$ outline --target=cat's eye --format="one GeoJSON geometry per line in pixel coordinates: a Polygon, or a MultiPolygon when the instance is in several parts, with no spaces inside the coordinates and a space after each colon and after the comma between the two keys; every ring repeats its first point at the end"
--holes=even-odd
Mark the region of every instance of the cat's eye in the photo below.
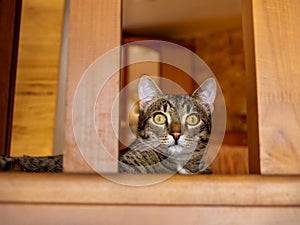
{"type": "Polygon", "coordinates": [[[186,118],[186,123],[189,125],[193,126],[198,124],[200,120],[198,116],[194,114],[190,115],[186,118]]]}
{"type": "Polygon", "coordinates": [[[156,124],[161,125],[165,124],[166,123],[166,119],[165,115],[164,115],[160,113],[159,113],[155,115],[154,114],[153,120],[156,124]]]}

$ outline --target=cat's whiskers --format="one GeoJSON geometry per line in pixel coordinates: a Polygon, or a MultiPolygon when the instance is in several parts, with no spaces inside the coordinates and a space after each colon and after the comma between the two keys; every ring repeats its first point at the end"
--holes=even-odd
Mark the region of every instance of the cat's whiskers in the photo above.
{"type": "Polygon", "coordinates": [[[140,101],[140,110],[137,133],[137,139],[124,151],[120,153],[120,159],[121,163],[119,168],[121,172],[138,173],[172,173],[177,171],[182,174],[195,174],[209,172],[206,168],[208,167],[203,160],[205,156],[211,130],[211,115],[216,92],[216,82],[211,78],[206,80],[191,96],[187,95],[180,95],[164,94],[154,82],[148,77],[142,77],[140,81],[138,89],[140,101]]]}

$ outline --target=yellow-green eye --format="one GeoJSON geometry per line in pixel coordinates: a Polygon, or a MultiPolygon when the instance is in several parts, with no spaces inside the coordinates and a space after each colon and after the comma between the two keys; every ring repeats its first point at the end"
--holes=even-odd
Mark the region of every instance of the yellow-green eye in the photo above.
{"type": "Polygon", "coordinates": [[[165,115],[159,113],[155,115],[153,119],[156,124],[161,125],[165,124],[166,123],[166,119],[165,115]]]}
{"type": "Polygon", "coordinates": [[[199,123],[199,117],[197,115],[191,114],[193,115],[189,115],[186,119],[186,121],[188,125],[193,125],[191,126],[196,125],[199,123]]]}

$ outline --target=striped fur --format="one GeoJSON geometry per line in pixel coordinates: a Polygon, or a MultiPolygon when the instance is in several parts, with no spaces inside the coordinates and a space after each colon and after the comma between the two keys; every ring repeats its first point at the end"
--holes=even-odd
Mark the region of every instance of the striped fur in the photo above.
{"type": "Polygon", "coordinates": [[[213,108],[212,106],[215,95],[215,81],[211,79],[194,92],[193,96],[185,95],[178,95],[164,94],[149,77],[142,77],[139,85],[140,105],[140,110],[137,133],[137,139],[127,148],[120,152],[119,172],[124,173],[171,173],[192,174],[211,173],[210,168],[205,164],[204,160],[211,131],[211,116],[213,108]],[[159,123],[154,122],[157,114],[159,114],[159,123]],[[190,117],[190,122],[199,121],[195,124],[188,123],[190,117]],[[163,124],[159,124],[162,119],[163,124]]]}

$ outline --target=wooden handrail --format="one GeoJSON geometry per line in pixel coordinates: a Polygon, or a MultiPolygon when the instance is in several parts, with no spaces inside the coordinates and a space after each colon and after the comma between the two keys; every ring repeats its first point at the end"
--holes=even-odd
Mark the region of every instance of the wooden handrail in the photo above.
{"type": "MultiPolygon", "coordinates": [[[[56,174],[10,173],[2,173],[0,176],[0,203],[18,203],[61,204],[132,205],[170,205],[193,206],[300,206],[300,176],[259,176],[255,175],[237,176],[222,176],[214,175],[186,176],[176,175],[165,181],[157,184],[141,187],[134,187],[117,184],[98,175],[56,174]]],[[[125,178],[144,179],[154,178],[158,175],[121,175],[125,178]]]]}

